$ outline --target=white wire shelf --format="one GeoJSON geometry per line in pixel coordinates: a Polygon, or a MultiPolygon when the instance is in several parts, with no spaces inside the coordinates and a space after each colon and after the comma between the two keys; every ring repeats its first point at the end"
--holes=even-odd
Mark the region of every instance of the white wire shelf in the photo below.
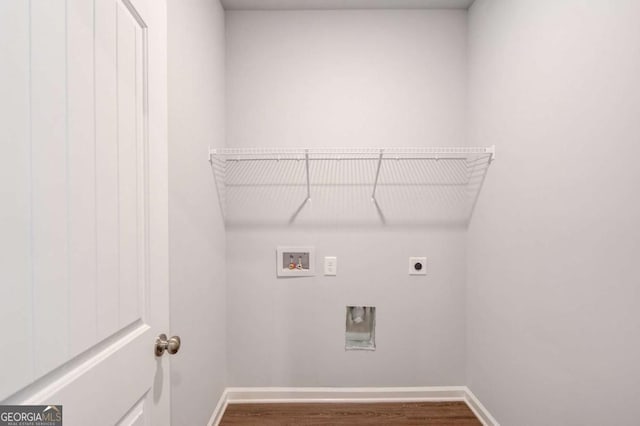
{"type": "Polygon", "coordinates": [[[395,224],[438,224],[445,223],[468,224],[489,166],[495,157],[495,146],[485,147],[346,148],[289,148],[281,149],[259,148],[229,148],[209,150],[209,158],[214,174],[222,211],[227,224],[291,224],[296,223],[323,224],[363,224],[372,223],[395,224]]]}

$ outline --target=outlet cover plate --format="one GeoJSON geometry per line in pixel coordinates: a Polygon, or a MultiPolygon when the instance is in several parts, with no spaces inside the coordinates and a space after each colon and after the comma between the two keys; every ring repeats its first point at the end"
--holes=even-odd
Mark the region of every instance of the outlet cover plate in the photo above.
{"type": "Polygon", "coordinates": [[[427,257],[409,257],[409,275],[427,275],[427,257]]]}
{"type": "Polygon", "coordinates": [[[324,259],[324,275],[327,276],[336,276],[337,274],[337,257],[333,256],[325,256],[324,259]]]}

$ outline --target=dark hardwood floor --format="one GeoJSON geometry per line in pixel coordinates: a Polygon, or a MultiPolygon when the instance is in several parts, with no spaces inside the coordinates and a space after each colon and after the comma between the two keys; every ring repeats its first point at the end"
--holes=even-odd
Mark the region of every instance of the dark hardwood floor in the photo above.
{"type": "Polygon", "coordinates": [[[363,425],[413,426],[424,425],[447,425],[482,426],[480,422],[464,402],[400,402],[396,403],[322,403],[254,404],[229,404],[222,418],[220,426],[250,426],[257,425],[270,426],[281,425],[294,426],[363,425]]]}

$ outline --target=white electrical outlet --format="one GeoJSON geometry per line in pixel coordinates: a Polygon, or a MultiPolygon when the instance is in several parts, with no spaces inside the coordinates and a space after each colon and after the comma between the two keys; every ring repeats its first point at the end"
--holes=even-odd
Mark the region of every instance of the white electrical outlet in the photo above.
{"type": "Polygon", "coordinates": [[[427,258],[425,257],[409,257],[409,275],[427,275],[427,270],[426,266],[427,258]]]}
{"type": "Polygon", "coordinates": [[[337,257],[332,256],[328,256],[324,258],[324,275],[327,276],[336,276],[337,274],[337,257]]]}

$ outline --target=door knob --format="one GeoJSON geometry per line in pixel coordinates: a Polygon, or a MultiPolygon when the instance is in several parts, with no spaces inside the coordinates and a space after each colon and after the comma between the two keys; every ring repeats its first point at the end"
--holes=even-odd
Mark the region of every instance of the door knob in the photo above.
{"type": "Polygon", "coordinates": [[[165,333],[159,335],[156,339],[155,344],[155,355],[159,357],[163,355],[165,351],[170,354],[174,354],[178,352],[181,345],[181,341],[179,336],[173,336],[168,339],[165,333]]]}

